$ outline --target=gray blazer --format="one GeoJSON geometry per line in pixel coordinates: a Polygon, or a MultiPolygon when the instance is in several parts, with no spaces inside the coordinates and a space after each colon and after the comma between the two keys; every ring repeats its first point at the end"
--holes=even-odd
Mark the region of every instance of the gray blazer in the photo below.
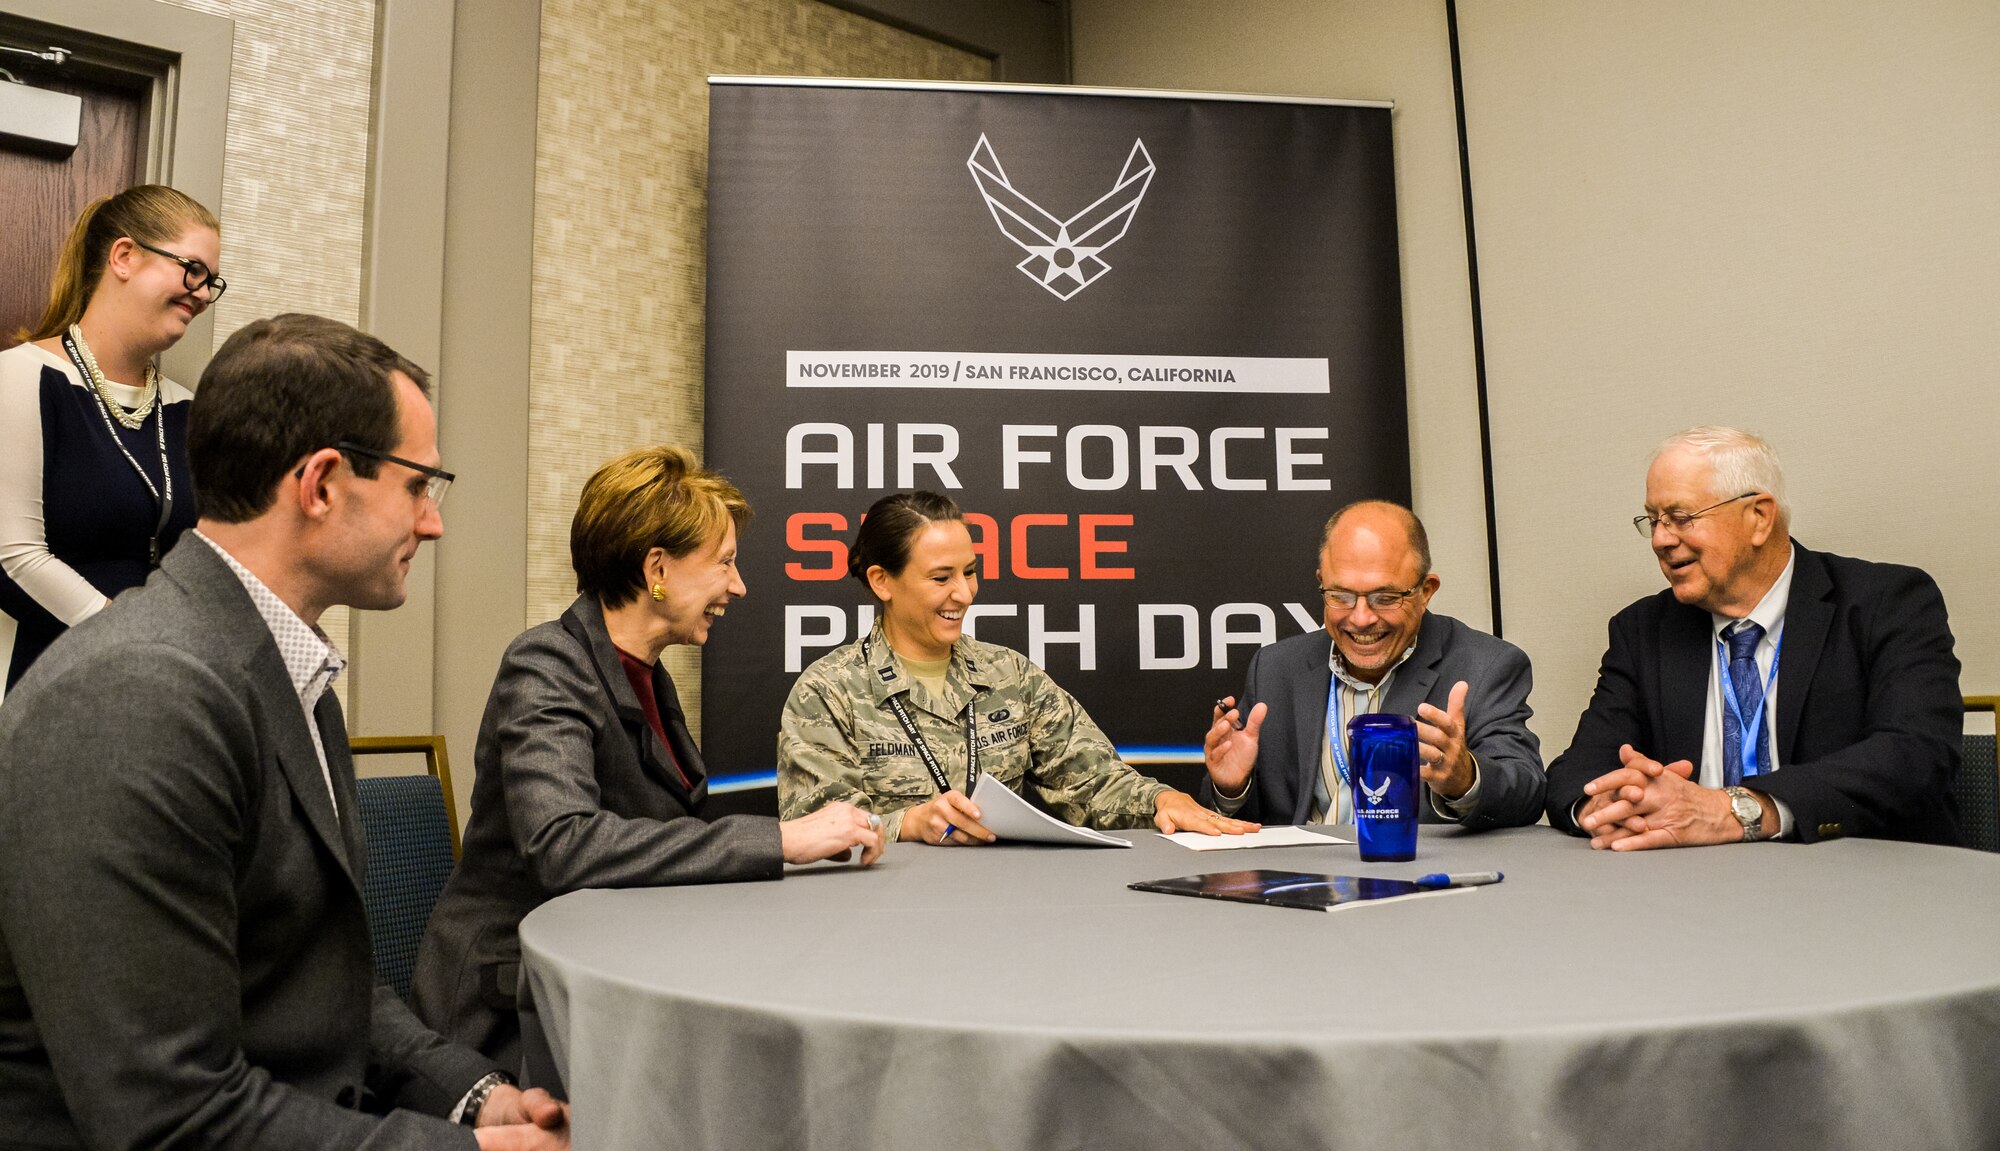
{"type": "MultiPolygon", "coordinates": [[[[1546,781],[1537,739],[1527,728],[1532,674],[1528,657],[1517,647],[1446,616],[1429,612],[1422,621],[1414,652],[1395,673],[1382,710],[1413,717],[1420,702],[1445,709],[1452,687],[1461,679],[1470,685],[1465,708],[1468,745],[1479,763],[1480,780],[1476,806],[1459,822],[1469,829],[1529,825],[1541,817],[1546,781]]],[[[1253,655],[1238,706],[1244,716],[1258,702],[1269,704],[1248,800],[1238,817],[1268,823],[1299,824],[1309,819],[1325,733],[1332,638],[1323,628],[1265,647],[1253,655]]],[[[1426,790],[1420,809],[1424,822],[1440,821],[1426,790]]],[[[1214,806],[1215,786],[1204,779],[1199,799],[1214,806]]]]}
{"type": "Polygon", "coordinates": [[[472,1148],[471,1130],[404,1109],[381,1119],[362,1112],[395,1104],[445,1115],[494,1064],[425,1030],[391,991],[375,984],[361,885],[366,856],[341,710],[330,691],[316,709],[340,810],[337,817],[296,695],[271,635],[241,584],[205,542],[186,536],[148,581],[57,641],[0,707],[0,1091],[0,1145],[33,1147],[472,1148]]]}
{"type": "Polygon", "coordinates": [[[779,878],[783,863],[777,819],[739,814],[708,822],[698,818],[708,796],[705,768],[685,721],[672,681],[662,668],[655,673],[656,701],[676,759],[694,784],[684,785],[641,710],[594,599],[581,595],[559,620],[532,628],[513,641],[503,658],[484,713],[475,753],[476,775],[462,857],[429,923],[413,976],[413,1002],[420,1016],[443,1033],[508,1063],[518,1057],[519,1026],[515,998],[520,955],[517,925],[528,912],[552,897],[575,890],[779,878]]]}

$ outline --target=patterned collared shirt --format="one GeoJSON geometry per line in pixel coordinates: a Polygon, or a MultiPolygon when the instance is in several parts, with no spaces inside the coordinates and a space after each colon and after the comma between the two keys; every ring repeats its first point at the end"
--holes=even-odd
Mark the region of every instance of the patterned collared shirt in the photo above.
{"type": "Polygon", "coordinates": [[[338,802],[330,776],[326,751],[313,714],[322,695],[331,687],[347,663],[320,628],[304,621],[253,573],[234,558],[229,552],[197,529],[191,533],[211,547],[237,577],[269,629],[304,712],[306,725],[337,815],[338,802]]]}
{"type": "MultiPolygon", "coordinates": [[[[1335,680],[1341,685],[1343,714],[1350,715],[1361,714],[1361,708],[1376,709],[1386,695],[1391,681],[1400,667],[1414,656],[1417,644],[1414,639],[1378,683],[1372,686],[1352,677],[1347,671],[1336,645],[1329,654],[1329,665],[1335,680]]],[[[1432,807],[1443,818],[1454,821],[1463,819],[1474,807],[1480,784],[1479,763],[1468,747],[1467,754],[1473,759],[1473,779],[1466,792],[1454,800],[1433,791],[1429,792],[1432,807]]],[[[1330,780],[1337,778],[1332,764],[1330,744],[1323,740],[1321,750],[1321,778],[1315,801],[1322,806],[1328,798],[1327,788],[1330,780]]],[[[1352,822],[1351,793],[1343,788],[1341,819],[1326,822],[1352,822]]]]}
{"type": "MultiPolygon", "coordinates": [[[[1329,666],[1333,679],[1332,689],[1339,692],[1340,713],[1347,718],[1379,710],[1379,703],[1386,695],[1398,669],[1413,656],[1416,646],[1414,638],[1378,681],[1372,684],[1352,676],[1347,670],[1336,643],[1329,650],[1329,666]]],[[[1314,823],[1353,823],[1351,790],[1339,774],[1332,757],[1331,739],[1341,738],[1343,755],[1347,750],[1347,732],[1324,731],[1320,749],[1320,772],[1316,782],[1314,801],[1310,814],[1314,823]]]]}
{"type": "MultiPolygon", "coordinates": [[[[1329,648],[1328,663],[1331,674],[1330,690],[1338,690],[1343,717],[1377,710],[1399,668],[1413,657],[1417,644],[1413,641],[1395,660],[1379,682],[1371,685],[1350,675],[1336,645],[1329,648]]],[[[1340,780],[1331,755],[1332,731],[1324,731],[1319,742],[1318,768],[1314,778],[1314,792],[1308,815],[1312,822],[1333,823],[1352,822],[1351,792],[1340,780]]],[[[1473,808],[1480,785],[1479,765],[1473,756],[1473,781],[1466,793],[1454,801],[1430,792],[1432,806],[1443,819],[1459,821],[1473,808]]],[[[1216,788],[1216,810],[1225,815],[1234,815],[1246,806],[1253,785],[1247,778],[1239,794],[1229,795],[1216,788]]],[[[1344,752],[1347,746],[1342,732],[1344,752]]]]}

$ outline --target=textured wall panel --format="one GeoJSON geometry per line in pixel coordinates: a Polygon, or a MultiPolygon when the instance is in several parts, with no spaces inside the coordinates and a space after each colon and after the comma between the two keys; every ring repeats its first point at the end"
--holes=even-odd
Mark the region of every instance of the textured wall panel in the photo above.
{"type": "MultiPolygon", "coordinates": [[[[530,624],[557,616],[574,596],[567,537],[580,485],[598,465],[623,450],[664,441],[701,449],[708,74],[770,74],[960,80],[990,80],[990,61],[809,0],[675,0],[666,3],[545,0],[540,74],[531,384],[528,620],[530,624]]],[[[699,665],[692,649],[674,648],[667,661],[699,733],[699,665]]],[[[773,525],[758,524],[745,546],[779,547],[773,525]]]]}
{"type": "MultiPolygon", "coordinates": [[[[318,0],[311,4],[272,0],[174,0],[179,6],[235,20],[222,204],[216,205],[223,227],[222,263],[231,287],[215,308],[217,343],[251,320],[287,311],[312,312],[355,324],[359,312],[376,8],[375,0],[318,0]]],[[[348,649],[348,610],[336,607],[320,621],[337,646],[348,649]]],[[[345,676],[338,686],[345,703],[345,676]]]]}

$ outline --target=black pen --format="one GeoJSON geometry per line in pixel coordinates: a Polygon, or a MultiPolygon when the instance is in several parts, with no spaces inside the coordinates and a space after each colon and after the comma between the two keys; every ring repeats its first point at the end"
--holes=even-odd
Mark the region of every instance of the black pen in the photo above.
{"type": "MultiPolygon", "coordinates": [[[[1216,699],[1214,706],[1219,715],[1226,718],[1228,712],[1234,708],[1224,706],[1229,702],[1227,697],[1216,699]]],[[[1231,721],[1234,730],[1244,730],[1245,726],[1242,722],[1231,721]]]]}

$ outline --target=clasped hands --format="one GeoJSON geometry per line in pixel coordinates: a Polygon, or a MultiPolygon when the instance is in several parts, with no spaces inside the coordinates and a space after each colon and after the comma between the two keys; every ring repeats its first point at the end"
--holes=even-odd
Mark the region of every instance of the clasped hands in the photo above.
{"type": "Polygon", "coordinates": [[[487,1097],[476,1118],[475,1136],[482,1151],[562,1151],[570,1146],[569,1108],[539,1088],[523,1091],[516,1087],[503,1084],[494,1088],[487,1097]]]}
{"type": "MultiPolygon", "coordinates": [[[[1472,787],[1475,777],[1474,761],[1466,742],[1465,701],[1470,690],[1467,681],[1459,681],[1451,689],[1445,710],[1428,703],[1420,704],[1416,716],[1421,777],[1434,793],[1450,801],[1460,798],[1472,787]]],[[[1262,726],[1268,716],[1268,705],[1261,701],[1252,708],[1246,721],[1239,716],[1234,697],[1225,697],[1216,704],[1204,743],[1205,760],[1210,779],[1221,794],[1240,795],[1248,781],[1256,759],[1262,726]]]]}
{"type": "MultiPolygon", "coordinates": [[[[1586,799],[1578,813],[1578,826],[1591,836],[1591,848],[1621,851],[1740,842],[1744,828],[1734,815],[1728,795],[1722,790],[1703,787],[1693,781],[1694,765],[1687,759],[1664,765],[1626,745],[1619,747],[1620,767],[1585,784],[1586,799]]],[[[1767,829],[1774,819],[1775,803],[1764,797],[1767,829]]]]}

